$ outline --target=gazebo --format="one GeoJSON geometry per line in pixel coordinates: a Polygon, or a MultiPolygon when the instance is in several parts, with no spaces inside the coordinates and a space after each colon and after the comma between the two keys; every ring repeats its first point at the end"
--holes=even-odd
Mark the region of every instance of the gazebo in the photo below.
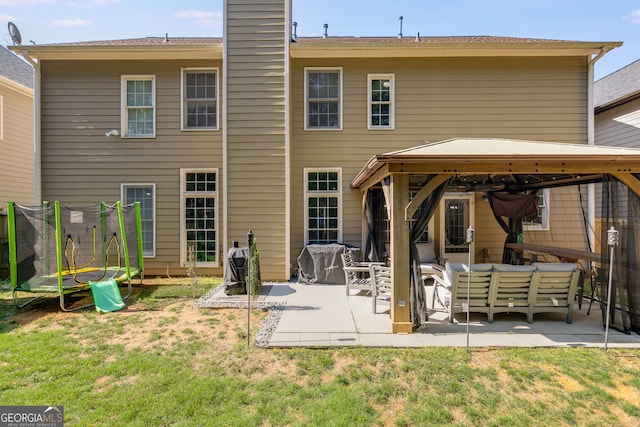
{"type": "Polygon", "coordinates": [[[640,286],[637,282],[640,262],[635,234],[635,223],[640,221],[640,207],[635,199],[640,198],[640,150],[616,147],[492,138],[454,138],[397,151],[375,155],[366,163],[351,182],[351,188],[362,191],[366,201],[367,191],[381,185],[386,193],[390,224],[390,254],[393,286],[391,304],[392,329],[394,333],[410,333],[424,321],[423,288],[421,284],[414,238],[426,224],[446,190],[462,183],[482,182],[484,186],[469,186],[468,191],[486,191],[490,199],[492,194],[524,194],[547,188],[605,182],[600,192],[609,202],[603,201],[602,210],[608,226],[623,227],[626,237],[618,250],[621,273],[616,276],[617,299],[622,303],[624,331],[638,331],[640,326],[640,286]],[[409,199],[410,180],[417,176],[425,177],[424,183],[413,199],[409,199]],[[626,190],[625,196],[615,196],[619,191],[616,186],[626,190]],[[625,212],[625,217],[621,219],[620,212],[625,212]],[[496,186],[487,186],[487,180],[496,186]],[[609,213],[603,211],[609,205],[609,213]]]}

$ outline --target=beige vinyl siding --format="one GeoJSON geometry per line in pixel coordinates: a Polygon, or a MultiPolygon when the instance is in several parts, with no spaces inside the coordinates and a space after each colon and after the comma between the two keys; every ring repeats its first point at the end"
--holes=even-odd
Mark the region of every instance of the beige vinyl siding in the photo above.
{"type": "Polygon", "coordinates": [[[489,202],[482,197],[484,193],[476,193],[475,198],[475,219],[476,223],[475,230],[475,251],[474,256],[476,262],[485,262],[484,248],[489,249],[489,257],[488,262],[499,263],[502,261],[503,249],[506,237],[506,233],[502,229],[496,220],[491,209],[489,202]]]}
{"type": "Polygon", "coordinates": [[[595,141],[596,145],[618,146],[622,147],[635,148],[640,147],[640,98],[620,106],[600,113],[595,116],[595,141]]]}
{"type": "MultiPolygon", "coordinates": [[[[112,203],[120,199],[120,184],[156,184],[155,258],[145,259],[146,274],[186,274],[180,263],[180,168],[220,168],[222,163],[221,131],[180,131],[181,67],[213,67],[221,69],[221,61],[106,61],[66,62],[42,61],[42,191],[44,200],[59,200],[65,204],[79,206],[103,201],[112,203]],[[140,139],[132,138],[106,137],[104,132],[120,128],[120,99],[121,77],[123,75],[156,75],[156,137],[140,139]]],[[[220,273],[222,269],[207,269],[199,274],[220,273]]],[[[222,217],[222,208],[218,206],[218,218],[222,217]]],[[[219,235],[219,251],[223,249],[219,235]]]]}
{"type": "Polygon", "coordinates": [[[34,195],[35,190],[34,175],[34,95],[32,90],[10,81],[5,81],[5,78],[0,76],[0,106],[2,133],[0,141],[0,189],[0,208],[5,209],[7,201],[13,201],[17,203],[30,206],[35,204],[34,195]]]}
{"type": "Polygon", "coordinates": [[[252,230],[256,238],[260,254],[261,274],[263,279],[289,279],[289,266],[287,257],[286,174],[285,49],[285,7],[283,1],[228,0],[226,4],[225,15],[227,85],[225,89],[227,98],[225,115],[227,158],[226,175],[227,217],[226,223],[227,244],[236,241],[245,246],[247,231],[252,230]]]}
{"type": "MultiPolygon", "coordinates": [[[[456,58],[400,59],[389,61],[357,59],[301,59],[292,61],[292,113],[291,224],[292,260],[304,245],[303,202],[303,167],[342,167],[343,184],[343,237],[345,243],[361,246],[361,212],[362,198],[360,192],[349,188],[350,181],[372,155],[420,145],[426,140],[437,141],[455,137],[496,137],[577,143],[587,143],[587,65],[584,57],[540,57],[536,58],[456,58]],[[341,67],[343,74],[343,130],[304,131],[304,67],[341,67]],[[395,74],[395,130],[367,130],[367,74],[395,74]]],[[[501,248],[504,233],[492,234],[480,232],[475,246],[481,251],[483,247],[501,248]],[[486,242],[479,240],[484,234],[486,242]]],[[[490,219],[489,229],[495,230],[497,226],[491,214],[485,212],[482,203],[477,202],[478,215],[476,223],[490,219]]]]}

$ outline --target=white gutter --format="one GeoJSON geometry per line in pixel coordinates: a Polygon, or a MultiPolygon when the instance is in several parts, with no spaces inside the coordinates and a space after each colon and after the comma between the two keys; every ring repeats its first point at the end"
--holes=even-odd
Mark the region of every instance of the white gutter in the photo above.
{"type": "Polygon", "coordinates": [[[41,161],[41,86],[41,71],[38,62],[28,55],[28,52],[24,51],[20,51],[20,55],[33,66],[34,70],[34,156],[34,206],[40,206],[42,202],[41,161]]]}
{"type": "MultiPolygon", "coordinates": [[[[594,64],[613,48],[612,47],[602,47],[599,53],[588,61],[588,96],[587,103],[588,107],[587,116],[588,135],[587,139],[588,145],[595,145],[595,121],[594,104],[595,100],[594,89],[594,64]]],[[[590,183],[587,187],[587,212],[589,229],[586,230],[589,235],[590,250],[595,251],[595,243],[596,239],[595,232],[595,185],[590,183]]]]}

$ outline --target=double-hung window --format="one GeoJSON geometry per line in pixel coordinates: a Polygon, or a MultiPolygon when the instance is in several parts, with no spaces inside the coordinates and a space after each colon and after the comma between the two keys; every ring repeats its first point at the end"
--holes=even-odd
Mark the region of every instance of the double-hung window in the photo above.
{"type": "Polygon", "coordinates": [[[122,184],[121,189],[121,199],[124,204],[130,204],[136,202],[140,202],[142,232],[143,254],[144,257],[155,257],[155,184],[122,184]]]}
{"type": "Polygon", "coordinates": [[[217,82],[217,71],[213,69],[189,68],[182,69],[182,130],[215,130],[218,126],[217,113],[218,109],[217,82]]]}
{"type": "Polygon", "coordinates": [[[123,75],[121,83],[121,103],[122,107],[121,122],[121,126],[123,137],[142,138],[151,138],[155,137],[155,76],[151,75],[123,75]]]}
{"type": "Polygon", "coordinates": [[[534,219],[528,218],[523,218],[523,228],[526,230],[549,230],[549,211],[550,189],[544,189],[538,193],[538,217],[534,219]]]}
{"type": "Polygon", "coordinates": [[[342,72],[340,68],[320,68],[316,69],[305,69],[305,129],[309,130],[314,129],[321,129],[340,130],[342,126],[342,72]]]}
{"type": "Polygon", "coordinates": [[[388,75],[381,75],[373,74],[368,76],[368,129],[394,129],[394,77],[392,74],[388,75]]]}
{"type": "Polygon", "coordinates": [[[218,240],[217,229],[217,169],[182,169],[181,174],[181,221],[183,225],[181,232],[181,256],[183,265],[188,262],[195,261],[196,265],[202,267],[215,267],[219,265],[218,261],[217,244],[218,240]]]}
{"type": "Polygon", "coordinates": [[[337,169],[305,169],[305,243],[333,243],[342,241],[341,218],[341,171],[337,169]]]}

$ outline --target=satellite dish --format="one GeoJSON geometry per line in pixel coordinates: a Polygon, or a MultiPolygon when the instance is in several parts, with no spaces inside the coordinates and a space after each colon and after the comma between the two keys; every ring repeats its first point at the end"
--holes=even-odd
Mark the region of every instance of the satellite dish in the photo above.
{"type": "Polygon", "coordinates": [[[21,45],[22,41],[21,35],[17,27],[13,22],[9,22],[8,25],[8,29],[14,45],[21,45]]]}

